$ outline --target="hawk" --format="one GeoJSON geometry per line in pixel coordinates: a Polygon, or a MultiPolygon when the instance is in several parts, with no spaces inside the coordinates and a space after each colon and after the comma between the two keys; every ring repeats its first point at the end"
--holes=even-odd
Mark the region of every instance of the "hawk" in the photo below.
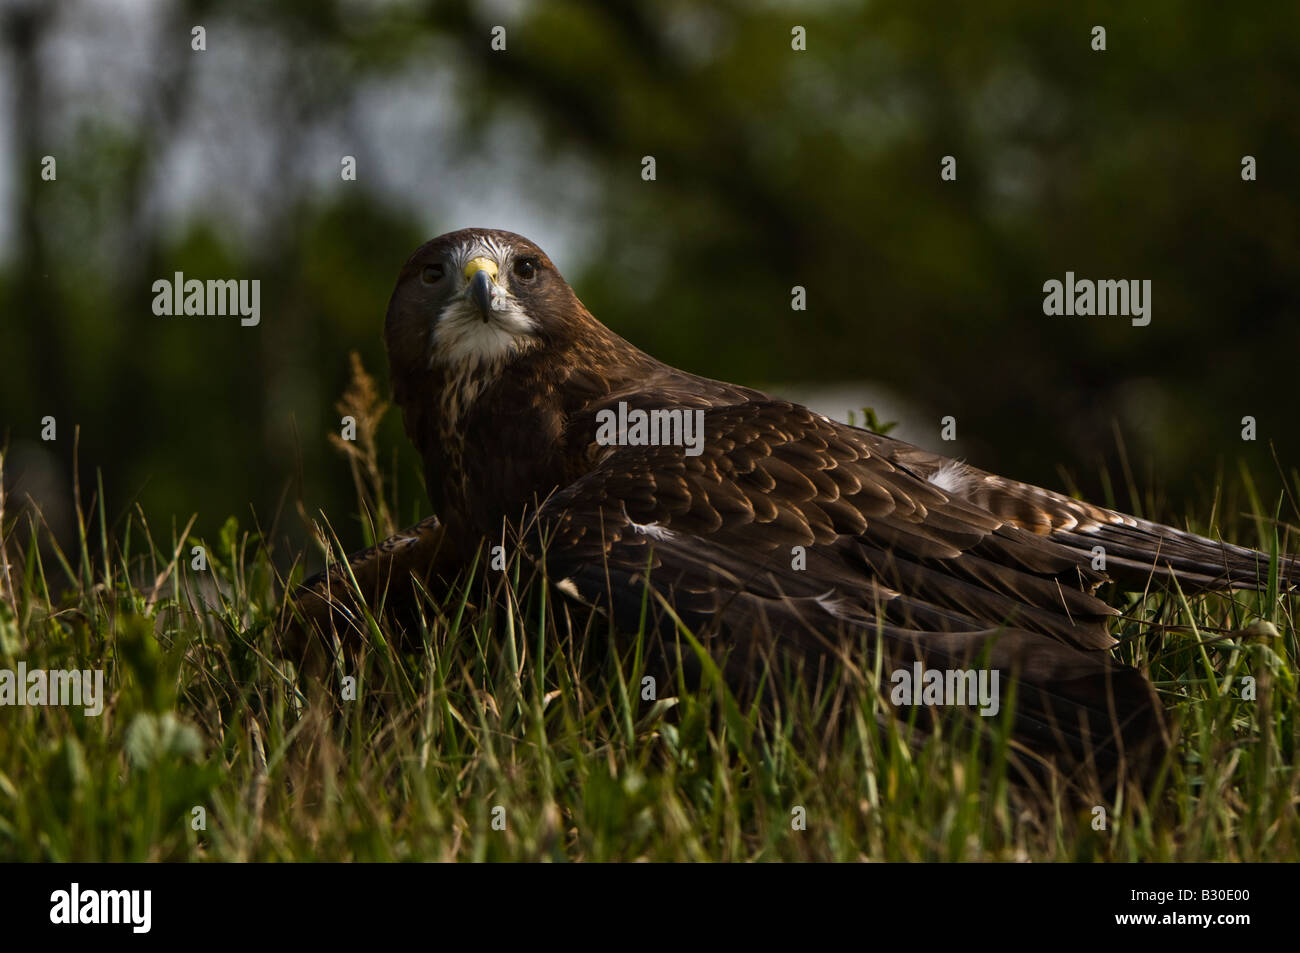
{"type": "MultiPolygon", "coordinates": [[[[644,353],[593,318],[539,246],[510,231],[469,229],[442,235],[417,249],[401,270],[387,310],[384,332],[395,400],[422,461],[435,518],[351,560],[364,594],[396,574],[439,572],[470,561],[484,543],[515,539],[563,598],[602,612],[635,633],[651,591],[651,626],[668,646],[682,624],[722,660],[727,677],[741,683],[768,664],[823,667],[828,660],[857,669],[994,670],[1017,684],[1013,736],[1033,756],[1110,770],[1160,754],[1164,745],[1162,711],[1145,676],[1113,658],[1109,623],[1119,613],[1094,593],[1104,580],[1141,589],[1154,575],[1195,589],[1260,587],[1268,574],[1267,556],[998,476],[745,387],[688,374],[644,353]],[[693,445],[656,436],[682,437],[690,423],[700,424],[693,445]],[[1105,553],[1105,572],[1093,568],[1097,546],[1105,553]],[[652,434],[626,424],[650,417],[652,434]]],[[[307,615],[318,617],[336,603],[337,577],[322,576],[306,586],[307,615]]]]}

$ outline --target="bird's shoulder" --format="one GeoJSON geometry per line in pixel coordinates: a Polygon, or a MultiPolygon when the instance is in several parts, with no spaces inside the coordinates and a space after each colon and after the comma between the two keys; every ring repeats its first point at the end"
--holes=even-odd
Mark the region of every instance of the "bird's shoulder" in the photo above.
{"type": "Polygon", "coordinates": [[[568,440],[590,461],[584,476],[558,493],[551,510],[599,505],[608,525],[643,526],[652,523],[662,531],[729,537],[762,550],[829,543],[840,537],[861,535],[870,523],[881,533],[905,534],[918,554],[954,557],[1005,521],[929,481],[925,472],[902,457],[907,445],[830,419],[803,406],[750,389],[709,381],[679,377],[608,394],[570,419],[568,440]],[[636,442],[636,413],[647,414],[650,440],[667,432],[694,439],[694,444],[636,442]],[[679,411],[693,415],[687,427],[672,431],[648,414],[679,411]],[[601,421],[617,421],[616,441],[600,427],[601,421]]]}

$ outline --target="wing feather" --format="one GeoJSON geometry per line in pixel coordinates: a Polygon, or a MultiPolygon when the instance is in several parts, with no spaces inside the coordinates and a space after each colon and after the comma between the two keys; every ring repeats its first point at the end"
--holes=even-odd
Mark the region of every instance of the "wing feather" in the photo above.
{"type": "Polygon", "coordinates": [[[883,639],[887,658],[899,664],[918,658],[961,667],[981,658],[1026,682],[1019,732],[1038,746],[1109,752],[1114,759],[1139,736],[1149,741],[1160,716],[1145,678],[1111,659],[1107,621],[1116,613],[1090,592],[1102,579],[1068,541],[1035,532],[1036,522],[992,513],[970,498],[931,483],[905,459],[888,459],[890,447],[873,434],[838,425],[789,403],[762,399],[709,409],[702,455],[684,459],[681,447],[615,447],[594,470],[554,495],[539,512],[538,525],[548,527],[544,558],[549,576],[572,580],[585,597],[638,620],[642,601],[635,584],[650,565],[650,585],[719,648],[751,663],[760,643],[803,658],[832,652],[864,668],[869,660],[844,653],[843,645],[883,639]],[[1102,682],[1124,685],[1120,693],[1091,694],[1102,682]],[[1079,729],[1081,713],[1093,728],[1079,729]]]}

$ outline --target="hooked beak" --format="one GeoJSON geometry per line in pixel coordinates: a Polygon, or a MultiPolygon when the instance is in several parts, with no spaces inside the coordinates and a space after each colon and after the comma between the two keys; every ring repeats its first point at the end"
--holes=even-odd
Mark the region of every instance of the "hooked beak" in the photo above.
{"type": "Polygon", "coordinates": [[[498,271],[496,263],[487,258],[481,257],[469,261],[464,273],[469,282],[466,294],[479,311],[484,322],[488,322],[492,307],[492,297],[494,289],[494,279],[498,271]]]}

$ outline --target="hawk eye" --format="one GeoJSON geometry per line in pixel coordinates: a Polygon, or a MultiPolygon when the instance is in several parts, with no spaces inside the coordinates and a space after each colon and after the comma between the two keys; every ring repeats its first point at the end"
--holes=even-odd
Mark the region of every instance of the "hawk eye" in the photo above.
{"type": "Polygon", "coordinates": [[[515,261],[513,268],[515,275],[524,280],[530,280],[535,276],[536,270],[536,261],[531,258],[520,258],[515,261]]]}
{"type": "Polygon", "coordinates": [[[421,273],[421,279],[424,284],[434,284],[442,278],[445,270],[443,264],[432,264],[424,267],[421,273]]]}

